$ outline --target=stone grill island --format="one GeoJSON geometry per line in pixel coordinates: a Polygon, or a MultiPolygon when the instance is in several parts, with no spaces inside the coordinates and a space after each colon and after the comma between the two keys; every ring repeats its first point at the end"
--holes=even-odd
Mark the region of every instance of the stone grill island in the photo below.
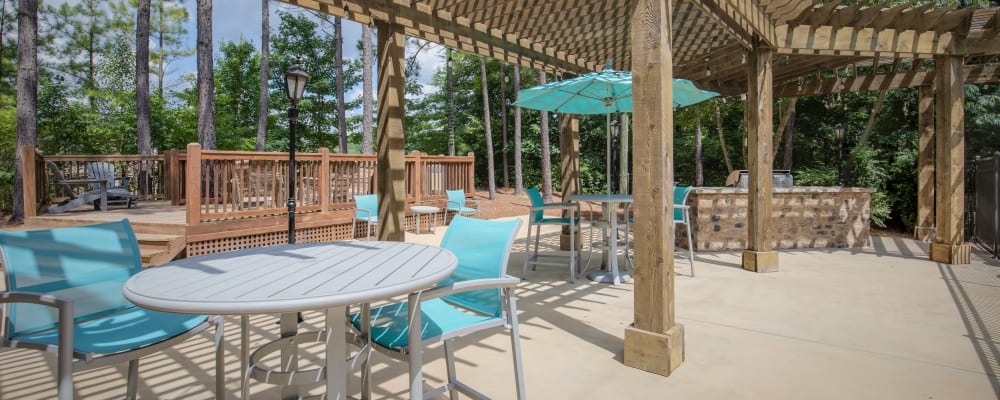
{"type": "MultiPolygon", "coordinates": [[[[770,238],[775,249],[862,247],[868,243],[870,234],[871,194],[875,190],[867,188],[857,188],[793,186],[773,189],[772,218],[770,238]]],[[[691,208],[693,235],[696,251],[741,250],[747,248],[748,189],[733,187],[694,187],[688,197],[687,203],[691,208]]],[[[678,229],[677,236],[680,244],[686,241],[686,232],[678,229]]]]}

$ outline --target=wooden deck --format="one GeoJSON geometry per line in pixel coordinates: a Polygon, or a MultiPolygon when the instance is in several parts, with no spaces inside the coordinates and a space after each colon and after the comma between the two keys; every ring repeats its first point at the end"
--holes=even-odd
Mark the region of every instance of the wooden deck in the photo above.
{"type": "MultiPolygon", "coordinates": [[[[144,254],[144,263],[155,265],[178,258],[252,247],[257,247],[287,243],[287,214],[206,222],[190,225],[186,223],[186,206],[172,206],[169,201],[146,201],[133,208],[113,207],[106,211],[99,211],[88,205],[62,214],[43,214],[26,218],[24,229],[40,229],[93,224],[128,219],[136,233],[144,254]]],[[[299,213],[296,219],[296,240],[301,243],[352,239],[353,209],[322,213],[299,213]]],[[[411,213],[408,206],[404,226],[411,230],[416,228],[416,214],[411,213]]],[[[365,224],[360,222],[355,233],[356,237],[365,237],[365,224]]],[[[444,207],[444,201],[421,204],[444,207]]],[[[422,228],[427,229],[429,221],[425,217],[422,228]]],[[[445,223],[442,218],[435,218],[437,224],[445,223]]]]}

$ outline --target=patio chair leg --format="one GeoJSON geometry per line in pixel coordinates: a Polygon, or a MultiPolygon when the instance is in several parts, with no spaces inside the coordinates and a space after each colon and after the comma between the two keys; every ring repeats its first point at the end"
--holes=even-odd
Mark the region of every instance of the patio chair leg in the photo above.
{"type": "Polygon", "coordinates": [[[356,225],[357,221],[356,219],[352,221],[352,227],[351,240],[354,240],[356,237],[356,225]]]}
{"type": "MultiPolygon", "coordinates": [[[[540,229],[541,225],[536,225],[535,243],[534,248],[534,258],[537,259],[538,255],[540,239],[540,229]]],[[[532,271],[536,271],[537,269],[537,265],[533,263],[532,267],[532,271]]]]}
{"type": "Polygon", "coordinates": [[[361,396],[362,400],[367,400],[371,399],[371,354],[374,350],[370,330],[371,324],[370,317],[371,319],[370,303],[363,303],[361,306],[361,328],[365,343],[363,351],[365,352],[362,364],[362,383],[361,396]]]}
{"type": "Polygon", "coordinates": [[[689,262],[691,270],[691,276],[693,277],[695,276],[694,265],[694,247],[693,245],[691,225],[687,224],[686,226],[689,249],[689,253],[688,254],[689,258],[689,262]]]}
{"type": "Polygon", "coordinates": [[[579,266],[576,262],[576,255],[575,230],[575,226],[572,221],[573,221],[574,216],[570,215],[570,240],[569,244],[570,250],[570,260],[569,264],[570,274],[570,282],[575,284],[575,276],[576,270],[579,266]]]}
{"type": "Polygon", "coordinates": [[[225,400],[225,356],[224,325],[224,319],[220,316],[216,316],[215,319],[216,330],[214,339],[216,348],[215,357],[216,365],[215,378],[216,384],[215,391],[217,400],[225,400]]]}
{"type": "Polygon", "coordinates": [[[516,301],[512,288],[506,288],[502,290],[506,299],[508,322],[510,326],[510,333],[514,366],[515,377],[517,392],[517,398],[520,400],[525,400],[526,396],[523,367],[522,363],[517,314],[516,301]]]}
{"type": "Polygon", "coordinates": [[[581,274],[585,273],[588,269],[593,257],[594,250],[593,246],[594,242],[594,230],[593,211],[591,207],[590,214],[590,218],[589,237],[588,241],[589,245],[588,259],[585,265],[582,266],[581,270],[581,274]]]}
{"type": "Polygon", "coordinates": [[[241,393],[240,400],[249,400],[249,381],[247,372],[248,368],[249,352],[249,333],[250,323],[248,314],[241,314],[241,328],[240,337],[241,341],[240,352],[241,376],[241,382],[240,387],[241,393]]]}
{"type": "Polygon", "coordinates": [[[454,357],[454,350],[452,344],[452,340],[446,340],[444,343],[444,347],[446,362],[447,375],[448,377],[447,386],[449,390],[450,400],[458,400],[458,392],[455,384],[456,382],[456,375],[454,357]]]}
{"type": "Polygon", "coordinates": [[[531,222],[529,218],[529,224],[527,232],[527,236],[525,244],[524,265],[522,273],[522,278],[526,278],[529,261],[531,258],[531,222]]]}
{"type": "Polygon", "coordinates": [[[134,359],[129,361],[128,365],[127,380],[126,399],[132,400],[136,399],[137,387],[139,359],[134,359]]]}

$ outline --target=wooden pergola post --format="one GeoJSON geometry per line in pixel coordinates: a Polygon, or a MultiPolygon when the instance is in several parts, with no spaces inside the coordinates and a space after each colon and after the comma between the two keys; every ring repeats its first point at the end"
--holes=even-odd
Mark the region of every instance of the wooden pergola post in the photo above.
{"type": "Polygon", "coordinates": [[[671,26],[671,0],[639,1],[631,17],[631,31],[633,82],[634,153],[633,157],[635,213],[634,323],[624,330],[624,363],[629,366],[668,377],[684,360],[684,327],[675,322],[674,303],[674,256],[673,192],[673,134],[671,26]]]}
{"type": "Polygon", "coordinates": [[[778,254],[774,250],[770,239],[772,208],[772,141],[773,133],[772,110],[773,106],[772,61],[774,50],[757,42],[749,52],[747,69],[748,87],[746,106],[748,149],[748,196],[749,200],[747,248],[742,252],[742,264],[744,269],[754,272],[778,272],[778,254]]]}
{"type": "MultiPolygon", "coordinates": [[[[574,114],[562,114],[559,119],[560,125],[561,184],[563,197],[580,192],[579,181],[580,168],[579,159],[579,116],[574,114]]],[[[569,251],[569,226],[563,226],[560,238],[560,249],[569,251]]],[[[579,232],[578,226],[575,234],[577,250],[583,247],[579,232]]]]}
{"type": "Polygon", "coordinates": [[[935,237],[934,202],[935,197],[934,132],[934,101],[933,86],[920,86],[918,92],[918,151],[917,214],[915,226],[915,239],[933,243],[935,237]]]}
{"type": "Polygon", "coordinates": [[[964,242],[963,222],[964,208],[964,98],[962,74],[964,62],[963,56],[935,56],[936,85],[937,89],[936,110],[936,165],[935,169],[936,221],[936,237],[931,246],[930,259],[934,261],[951,264],[969,264],[971,260],[971,245],[964,242]]]}
{"type": "Polygon", "coordinates": [[[404,211],[405,197],[404,112],[405,60],[405,36],[402,26],[376,20],[378,69],[377,111],[377,139],[378,145],[376,174],[379,178],[376,185],[376,192],[378,196],[378,221],[376,233],[378,240],[389,241],[403,241],[405,236],[405,215],[404,211]]]}

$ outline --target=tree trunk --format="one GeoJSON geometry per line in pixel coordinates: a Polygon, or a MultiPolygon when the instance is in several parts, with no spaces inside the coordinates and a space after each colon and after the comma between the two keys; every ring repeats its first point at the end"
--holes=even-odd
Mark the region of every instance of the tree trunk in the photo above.
{"type": "Polygon", "coordinates": [[[16,131],[17,141],[15,173],[13,188],[13,205],[11,221],[23,221],[26,207],[35,207],[35,204],[24,204],[24,193],[22,163],[22,150],[24,146],[37,146],[37,94],[38,90],[37,69],[37,0],[19,0],[18,15],[18,35],[16,93],[16,131]]]}
{"type": "MultiPolygon", "coordinates": [[[[520,195],[524,193],[522,166],[521,139],[521,107],[515,107],[514,114],[514,162],[515,188],[514,195],[520,195]]],[[[513,68],[513,88],[514,96],[513,101],[517,102],[517,94],[520,89],[520,74],[519,65],[515,64],[513,68]]]]}
{"type": "Polygon", "coordinates": [[[701,122],[700,115],[696,118],[695,139],[695,186],[704,186],[703,165],[702,126],[701,122]]]}
{"type": "Polygon", "coordinates": [[[269,29],[269,0],[261,0],[262,5],[261,42],[261,47],[259,83],[259,100],[256,143],[256,151],[261,152],[265,150],[266,135],[268,111],[269,79],[269,42],[270,38],[269,29]]]}
{"type": "Polygon", "coordinates": [[[448,152],[449,156],[456,156],[455,143],[455,134],[453,121],[454,117],[454,94],[453,79],[452,52],[449,47],[447,50],[446,68],[447,90],[447,105],[448,109],[447,113],[448,135],[448,152]]]}
{"type": "Polygon", "coordinates": [[[198,128],[199,142],[204,150],[216,150],[214,91],[212,28],[212,0],[197,0],[197,43],[196,47],[197,57],[198,118],[198,128]]]}
{"type": "MultiPolygon", "coordinates": [[[[91,9],[87,11],[90,15],[90,25],[88,29],[89,36],[88,39],[88,78],[85,86],[88,90],[88,99],[92,111],[97,111],[97,100],[93,93],[97,90],[96,73],[96,43],[97,39],[95,29],[96,18],[94,10],[94,5],[92,1],[89,5],[91,9]]],[[[148,37],[148,21],[147,23],[147,39],[148,37]]],[[[146,45],[148,55],[148,42],[146,45]]],[[[141,3],[138,7],[141,8],[141,3]]],[[[148,8],[147,15],[148,17],[148,8]]]]}
{"type": "Polygon", "coordinates": [[[487,154],[488,181],[489,197],[492,200],[496,198],[495,170],[493,144],[491,128],[491,119],[488,94],[488,84],[485,59],[480,57],[480,68],[482,85],[482,89],[484,113],[484,123],[487,154]]]}
{"type": "MultiPolygon", "coordinates": [[[[5,37],[6,31],[6,0],[2,0],[2,4],[0,4],[0,38],[5,37]]],[[[4,54],[4,41],[0,39],[0,55],[4,54]]],[[[0,70],[0,81],[3,81],[3,72],[1,67],[0,70]]],[[[0,100],[0,107],[4,103],[0,100]]]]}
{"type": "Polygon", "coordinates": [[[793,109],[791,115],[790,115],[784,130],[784,136],[783,169],[788,170],[792,170],[793,159],[794,137],[794,130],[797,111],[793,109]]]}
{"type": "Polygon", "coordinates": [[[337,110],[337,120],[338,124],[340,153],[344,154],[348,153],[345,104],[344,83],[343,52],[343,38],[342,19],[338,17],[334,18],[335,40],[335,58],[336,84],[337,110]]]}
{"type": "Polygon", "coordinates": [[[362,25],[363,72],[363,108],[362,137],[362,145],[361,152],[365,154],[373,154],[373,109],[374,105],[373,94],[373,53],[372,36],[373,34],[371,25],[362,25]]]}
{"type": "Polygon", "coordinates": [[[716,122],[716,126],[722,152],[727,169],[727,173],[731,173],[733,170],[732,162],[730,158],[727,146],[725,141],[721,113],[721,107],[718,99],[714,99],[716,122]]]}
{"type": "Polygon", "coordinates": [[[163,90],[165,78],[165,62],[164,39],[166,28],[166,18],[164,14],[164,4],[166,0],[159,0],[158,5],[158,45],[157,49],[159,57],[158,83],[157,94],[159,99],[163,101],[164,97],[163,90]]]}
{"type": "Polygon", "coordinates": [[[509,174],[509,167],[507,154],[508,132],[508,120],[507,111],[505,82],[507,78],[506,73],[506,65],[501,68],[501,77],[500,81],[501,89],[501,106],[502,128],[502,153],[503,183],[503,187],[508,188],[510,187],[509,174]]]}
{"type": "Polygon", "coordinates": [[[137,4],[136,43],[136,98],[137,148],[139,156],[152,154],[151,143],[150,108],[149,73],[149,60],[150,12],[150,0],[139,0],[137,4]]]}
{"type": "MultiPolygon", "coordinates": [[[[553,201],[552,186],[551,161],[549,135],[548,116],[547,111],[540,111],[540,135],[541,157],[542,188],[544,202],[549,203],[553,201]]],[[[538,71],[539,86],[546,85],[546,75],[544,71],[538,71]]]]}

